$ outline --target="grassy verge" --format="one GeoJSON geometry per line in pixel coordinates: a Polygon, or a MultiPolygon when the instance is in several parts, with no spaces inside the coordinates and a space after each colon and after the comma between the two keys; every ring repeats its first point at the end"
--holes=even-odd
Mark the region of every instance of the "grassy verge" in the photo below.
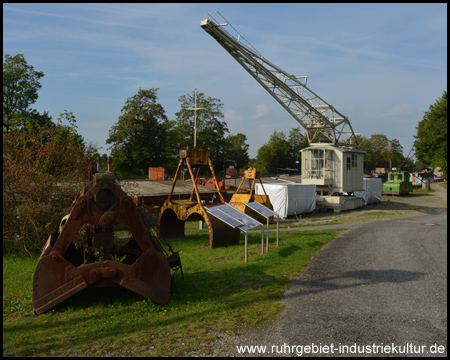
{"type": "Polygon", "coordinates": [[[249,234],[249,263],[244,263],[243,234],[239,246],[224,248],[210,249],[207,230],[199,230],[191,226],[186,232],[186,238],[171,241],[173,248],[179,251],[182,260],[185,280],[178,276],[175,283],[177,287],[168,305],[161,307],[123,288],[101,289],[87,289],[63,302],[47,312],[37,316],[32,315],[31,298],[32,277],[38,258],[3,256],[3,356],[172,356],[187,355],[200,349],[207,355],[218,331],[233,330],[244,324],[255,324],[271,318],[282,309],[279,300],[289,283],[289,277],[299,274],[313,254],[336,236],[339,230],[289,232],[280,233],[280,247],[274,246],[275,233],[271,232],[269,253],[261,254],[261,237],[259,233],[249,234]]]}

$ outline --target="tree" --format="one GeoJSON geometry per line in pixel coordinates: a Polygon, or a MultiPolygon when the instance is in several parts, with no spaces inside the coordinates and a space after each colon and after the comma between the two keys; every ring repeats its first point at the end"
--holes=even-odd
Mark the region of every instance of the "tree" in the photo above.
{"type": "Polygon", "coordinates": [[[275,130],[268,142],[263,145],[258,151],[257,156],[257,162],[261,168],[260,171],[267,174],[276,174],[278,168],[291,168],[296,165],[292,163],[292,159],[290,156],[292,152],[291,147],[284,132],[275,130]]]}
{"type": "Polygon", "coordinates": [[[111,129],[106,143],[111,145],[111,154],[113,161],[114,171],[129,173],[141,172],[150,167],[159,166],[164,162],[163,153],[163,148],[165,143],[166,135],[164,123],[168,121],[162,105],[157,102],[157,94],[158,88],[153,88],[146,90],[140,88],[137,94],[127,99],[125,106],[121,109],[122,114],[117,122],[111,129]]]}
{"type": "MultiPolygon", "coordinates": [[[[397,139],[390,140],[385,134],[373,134],[370,138],[360,135],[355,135],[359,145],[359,149],[365,152],[364,159],[364,171],[370,172],[371,171],[378,167],[385,168],[401,166],[403,170],[412,170],[413,163],[405,158],[403,154],[403,148],[397,139]]],[[[350,144],[350,139],[344,142],[350,144]]]]}
{"type": "MultiPolygon", "coordinates": [[[[205,108],[202,110],[197,110],[196,126],[197,130],[196,145],[204,148],[210,152],[210,157],[215,171],[220,171],[223,167],[227,146],[226,135],[229,131],[226,122],[222,120],[225,117],[222,111],[223,103],[217,98],[206,97],[204,93],[198,92],[196,97],[197,101],[196,108],[205,108]]],[[[168,145],[174,155],[178,158],[179,150],[184,149],[188,146],[194,146],[194,120],[195,114],[193,110],[186,110],[195,107],[195,96],[194,92],[192,94],[184,95],[179,98],[181,106],[180,111],[176,113],[176,119],[171,125],[168,136],[170,140],[168,145]]]]}
{"type": "Polygon", "coordinates": [[[41,116],[34,110],[29,109],[30,105],[36,102],[38,98],[38,91],[41,87],[39,80],[44,76],[43,72],[34,70],[33,66],[29,65],[25,59],[23,54],[18,54],[13,57],[6,53],[3,65],[3,126],[4,130],[9,131],[12,126],[23,123],[24,119],[32,118],[36,121],[48,121],[48,115],[41,116]]]}
{"type": "Polygon", "coordinates": [[[249,146],[247,143],[247,139],[245,135],[241,133],[234,135],[229,135],[226,139],[226,143],[228,144],[228,148],[226,151],[226,160],[232,160],[236,161],[237,168],[242,169],[246,167],[249,161],[249,157],[248,152],[249,146]]]}
{"type": "Polygon", "coordinates": [[[359,145],[359,150],[365,151],[364,162],[364,171],[371,171],[378,167],[386,168],[393,167],[397,167],[403,164],[404,169],[405,159],[403,155],[403,148],[398,140],[396,139],[389,140],[385,134],[375,134],[368,138],[361,135],[356,135],[359,145]]]}
{"type": "Polygon", "coordinates": [[[28,111],[24,111],[21,113],[14,114],[10,114],[4,117],[4,122],[3,126],[4,132],[13,131],[24,131],[30,133],[36,133],[40,129],[45,128],[49,129],[54,127],[55,125],[47,111],[41,114],[35,109],[29,109],[28,111]]]}
{"type": "Polygon", "coordinates": [[[268,174],[272,174],[276,173],[278,168],[299,168],[299,164],[301,163],[301,155],[300,150],[309,146],[308,139],[301,132],[301,128],[291,128],[288,138],[283,131],[278,132],[276,129],[268,141],[258,151],[255,167],[260,167],[262,172],[268,174]]]}
{"type": "Polygon", "coordinates": [[[370,146],[369,150],[373,156],[373,160],[375,167],[395,167],[399,165],[404,161],[403,152],[403,148],[400,143],[397,139],[389,140],[386,135],[380,134],[376,134],[371,136],[370,141],[370,146]]]}
{"type": "Polygon", "coordinates": [[[308,141],[308,139],[301,133],[301,129],[302,128],[298,127],[297,128],[293,128],[290,130],[288,140],[290,144],[292,154],[291,156],[293,159],[297,157],[299,152],[304,148],[309,146],[308,141]]]}
{"type": "Polygon", "coordinates": [[[290,152],[289,160],[292,165],[288,167],[294,167],[293,164],[297,164],[298,160],[298,166],[294,166],[300,170],[301,158],[301,150],[309,146],[308,140],[306,136],[301,133],[301,127],[296,128],[291,128],[288,139],[290,146],[291,151],[290,152]]]}
{"type": "Polygon", "coordinates": [[[67,141],[67,139],[70,139],[76,143],[81,147],[87,148],[84,141],[83,137],[79,134],[78,134],[76,129],[78,128],[76,124],[76,119],[72,112],[65,111],[59,115],[56,126],[54,126],[55,132],[55,137],[61,142],[67,141]],[[62,121],[67,121],[70,125],[64,125],[62,121]]]}
{"type": "Polygon", "coordinates": [[[417,170],[414,162],[411,157],[406,157],[403,164],[401,168],[406,171],[413,172],[417,170]]]}
{"type": "Polygon", "coordinates": [[[441,167],[441,171],[447,174],[447,91],[444,91],[442,96],[436,100],[434,104],[430,105],[429,110],[425,112],[423,118],[416,128],[418,133],[413,137],[416,139],[414,143],[415,147],[415,154],[418,161],[425,163],[432,167],[441,167]]]}
{"type": "MultiPolygon", "coordinates": [[[[357,141],[359,145],[358,148],[363,151],[365,152],[364,157],[364,170],[365,172],[369,172],[375,168],[373,158],[371,151],[371,140],[362,135],[356,134],[358,135],[355,135],[357,141]]],[[[347,139],[345,143],[349,144],[354,140],[347,139]]]]}
{"type": "Polygon", "coordinates": [[[40,133],[42,138],[45,133],[40,130],[45,129],[55,129],[55,135],[62,142],[66,141],[68,137],[76,140],[80,145],[84,144],[83,137],[76,132],[76,119],[72,112],[65,111],[61,113],[56,124],[52,121],[52,118],[46,110],[42,115],[36,110],[29,107],[38,100],[38,91],[41,87],[39,80],[44,76],[44,72],[35,71],[33,66],[29,66],[22,53],[12,57],[6,53],[3,67],[3,126],[4,132],[15,131],[23,131],[32,134],[40,133]],[[67,121],[70,125],[64,125],[62,121],[67,121]]]}

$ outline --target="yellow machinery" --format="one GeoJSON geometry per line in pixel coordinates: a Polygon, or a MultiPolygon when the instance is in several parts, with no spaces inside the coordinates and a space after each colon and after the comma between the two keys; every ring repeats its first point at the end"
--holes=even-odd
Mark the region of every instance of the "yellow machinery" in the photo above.
{"type": "Polygon", "coordinates": [[[201,201],[197,186],[200,176],[200,170],[202,166],[209,165],[211,171],[215,181],[215,185],[222,204],[224,200],[219,188],[210,159],[210,152],[200,147],[193,146],[180,151],[180,159],[169,196],[160,210],[160,214],[158,222],[158,228],[160,236],[168,238],[171,237],[184,237],[184,229],[186,221],[203,221],[208,229],[210,238],[210,248],[223,246],[238,245],[240,238],[240,230],[227,225],[226,223],[207,213],[201,201]],[[182,165],[186,165],[193,181],[193,188],[189,200],[176,200],[172,199],[172,194],[182,165]],[[194,175],[192,167],[196,167],[198,172],[194,175]],[[196,196],[194,200],[194,192],[196,196]]]}
{"type": "MultiPolygon", "coordinates": [[[[273,210],[273,207],[261,181],[260,176],[260,172],[255,168],[250,168],[246,170],[243,178],[241,182],[234,195],[233,195],[229,204],[247,214],[260,221],[265,222],[265,218],[257,214],[249,208],[243,203],[247,203],[256,201],[262,204],[271,210],[273,210]],[[239,194],[239,191],[246,178],[249,182],[249,193],[242,194],[244,193],[239,194]],[[264,192],[264,195],[255,194],[255,183],[258,179],[264,192]]],[[[270,219],[270,223],[274,223],[273,215],[270,219]]]]}

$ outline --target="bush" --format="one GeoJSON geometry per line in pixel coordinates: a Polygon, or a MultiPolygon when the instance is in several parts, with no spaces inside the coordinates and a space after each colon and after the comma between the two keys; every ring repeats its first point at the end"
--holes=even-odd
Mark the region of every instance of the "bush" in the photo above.
{"type": "Polygon", "coordinates": [[[76,141],[69,138],[62,139],[51,130],[38,129],[34,134],[18,131],[4,133],[3,140],[3,253],[17,252],[34,253],[41,251],[51,231],[58,227],[60,219],[71,204],[78,190],[83,187],[87,179],[88,165],[91,159],[85,155],[83,145],[76,141]]]}

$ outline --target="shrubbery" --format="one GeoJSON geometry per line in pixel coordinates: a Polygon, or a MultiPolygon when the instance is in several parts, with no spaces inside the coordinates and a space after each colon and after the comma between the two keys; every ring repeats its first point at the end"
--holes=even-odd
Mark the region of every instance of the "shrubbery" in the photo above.
{"type": "Polygon", "coordinates": [[[3,137],[3,252],[23,252],[31,254],[41,251],[50,233],[58,227],[59,222],[65,211],[71,204],[78,190],[83,187],[86,180],[90,158],[84,154],[84,149],[82,144],[68,137],[63,140],[52,130],[45,129],[39,129],[33,133],[18,131],[4,132],[3,137]]]}

